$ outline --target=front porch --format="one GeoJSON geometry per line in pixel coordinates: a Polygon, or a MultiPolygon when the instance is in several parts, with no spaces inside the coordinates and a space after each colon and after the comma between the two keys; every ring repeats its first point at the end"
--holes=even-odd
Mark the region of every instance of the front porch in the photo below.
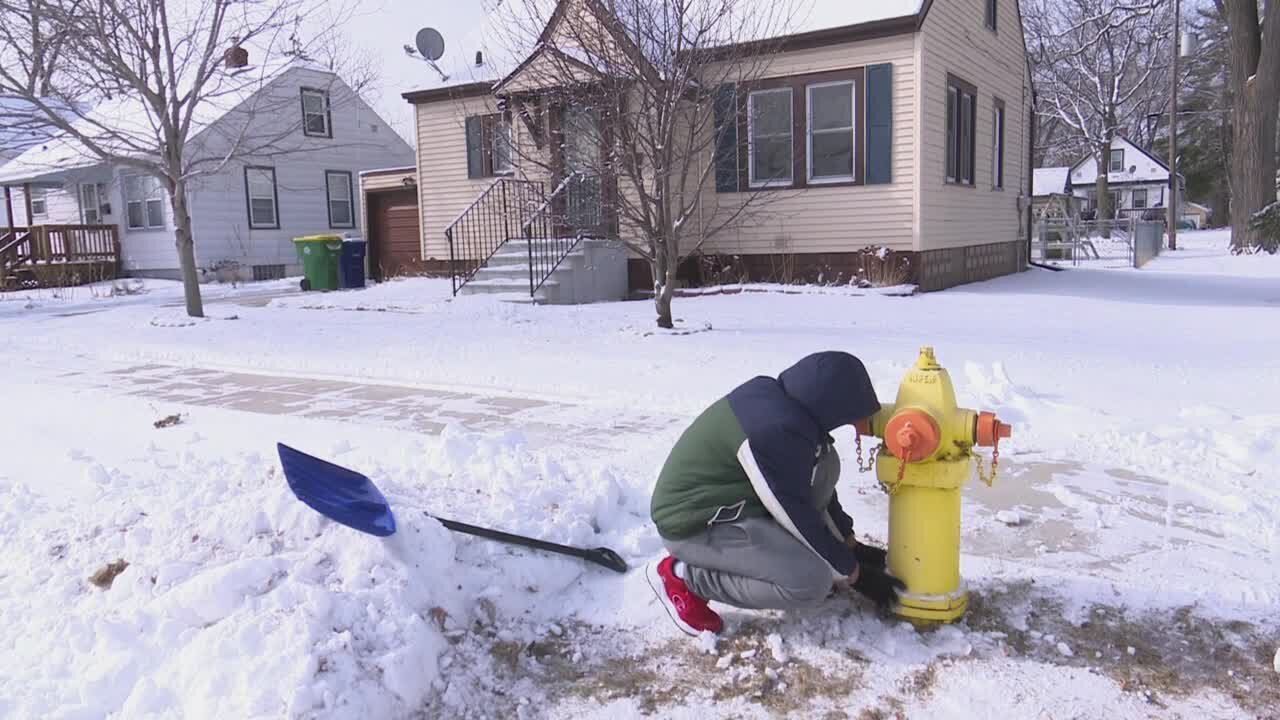
{"type": "Polygon", "coordinates": [[[63,224],[0,228],[0,291],[39,287],[62,287],[116,278],[120,270],[121,253],[117,226],[105,224],[63,224]]]}

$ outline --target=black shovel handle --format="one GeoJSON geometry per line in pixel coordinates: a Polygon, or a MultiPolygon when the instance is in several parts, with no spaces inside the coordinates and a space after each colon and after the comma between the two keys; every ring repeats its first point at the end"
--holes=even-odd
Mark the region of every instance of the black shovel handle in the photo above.
{"type": "Polygon", "coordinates": [[[442,518],[426,513],[438,521],[449,530],[502,542],[580,558],[599,565],[619,573],[626,573],[629,569],[624,559],[611,549],[602,547],[587,549],[559,544],[472,525],[442,518]]]}

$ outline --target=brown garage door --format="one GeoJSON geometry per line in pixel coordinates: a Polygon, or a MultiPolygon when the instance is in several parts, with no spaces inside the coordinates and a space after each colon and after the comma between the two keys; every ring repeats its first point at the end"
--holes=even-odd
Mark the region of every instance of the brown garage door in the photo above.
{"type": "Polygon", "coordinates": [[[420,274],[425,270],[421,256],[420,231],[416,190],[409,189],[370,194],[368,199],[370,226],[369,251],[371,272],[377,280],[400,275],[420,274]]]}

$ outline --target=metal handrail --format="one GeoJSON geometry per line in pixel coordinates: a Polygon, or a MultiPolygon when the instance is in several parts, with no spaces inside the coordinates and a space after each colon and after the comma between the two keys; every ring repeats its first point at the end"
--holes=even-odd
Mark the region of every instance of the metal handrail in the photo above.
{"type": "Polygon", "coordinates": [[[531,217],[520,227],[527,242],[530,296],[534,297],[564,261],[584,239],[601,237],[604,225],[602,191],[599,179],[580,172],[568,174],[531,217]]]}
{"type": "Polygon", "coordinates": [[[445,235],[449,244],[452,291],[455,296],[499,250],[507,242],[513,238],[512,229],[523,227],[527,209],[534,204],[542,204],[545,200],[543,183],[536,181],[500,177],[492,183],[445,228],[445,235]]]}

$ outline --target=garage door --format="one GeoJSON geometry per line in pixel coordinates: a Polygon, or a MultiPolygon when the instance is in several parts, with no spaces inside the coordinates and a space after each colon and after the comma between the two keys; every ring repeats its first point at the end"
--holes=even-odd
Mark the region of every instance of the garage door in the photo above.
{"type": "Polygon", "coordinates": [[[374,193],[369,196],[370,238],[370,266],[375,278],[383,279],[400,275],[420,274],[425,270],[421,256],[420,231],[416,190],[409,189],[382,193],[374,193]]]}

